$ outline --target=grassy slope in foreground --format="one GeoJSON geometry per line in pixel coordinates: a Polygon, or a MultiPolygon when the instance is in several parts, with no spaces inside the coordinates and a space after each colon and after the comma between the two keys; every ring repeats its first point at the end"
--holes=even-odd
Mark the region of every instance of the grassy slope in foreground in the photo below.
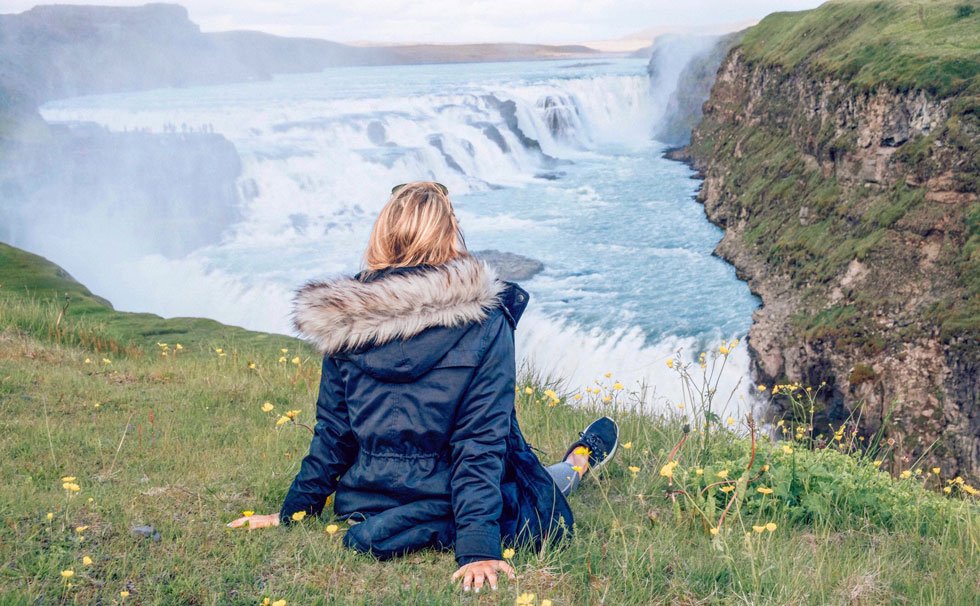
{"type": "MultiPolygon", "coordinates": [[[[1,602],[13,604],[62,599],[79,603],[117,603],[123,590],[141,604],[206,603],[257,604],[266,596],[293,604],[457,604],[461,598],[448,580],[455,568],[451,554],[426,551],[383,564],[341,548],[344,523],[335,534],[325,532],[331,520],[307,520],[293,528],[247,532],[223,527],[243,510],[275,512],[309,444],[310,433],[292,422],[276,428],[278,413],[298,408],[297,420],[312,425],[319,370],[318,358],[295,341],[229,328],[214,322],[115,312],[44,259],[2,245],[0,263],[0,405],[2,411],[0,526],[1,602]],[[131,526],[151,523],[162,535],[158,542],[132,535],[131,526]],[[53,328],[66,290],[73,301],[57,329],[53,328]],[[298,364],[280,362],[282,347],[299,354],[298,364]],[[63,489],[63,476],[73,476],[78,492],[63,489]],[[276,406],[272,413],[261,412],[265,401],[276,406]],[[185,349],[173,354],[178,339],[185,349]]],[[[826,450],[812,452],[801,441],[787,450],[764,439],[749,464],[749,441],[714,426],[708,438],[694,431],[666,475],[661,471],[683,433],[681,412],[660,417],[638,416],[635,394],[604,377],[600,391],[574,406],[568,394],[546,395],[542,381],[524,371],[516,403],[524,432],[550,462],[595,414],[611,414],[620,421],[624,446],[601,472],[588,476],[572,499],[578,535],[566,550],[516,553],[517,583],[502,581],[500,591],[471,597],[473,604],[510,604],[527,592],[557,604],[803,604],[860,603],[971,604],[977,581],[961,576],[976,565],[980,524],[977,507],[956,487],[950,499],[923,488],[945,485],[941,472],[896,481],[859,457],[826,450]],[[685,498],[672,502],[665,491],[683,487],[693,494],[709,484],[699,517],[685,498]],[[738,495],[717,535],[710,534],[731,494],[738,495]]]]}

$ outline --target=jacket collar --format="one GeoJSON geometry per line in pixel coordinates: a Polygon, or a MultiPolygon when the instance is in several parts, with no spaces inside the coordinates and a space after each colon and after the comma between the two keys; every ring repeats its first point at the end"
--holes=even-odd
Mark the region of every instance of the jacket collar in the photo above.
{"type": "Polygon", "coordinates": [[[483,261],[471,256],[464,256],[442,265],[422,265],[381,270],[308,283],[298,290],[293,302],[292,324],[301,336],[309,340],[322,353],[328,355],[369,344],[379,345],[395,339],[409,338],[433,326],[456,327],[473,321],[482,322],[493,307],[504,306],[514,327],[528,300],[527,293],[515,284],[499,280],[495,270],[483,261]]]}

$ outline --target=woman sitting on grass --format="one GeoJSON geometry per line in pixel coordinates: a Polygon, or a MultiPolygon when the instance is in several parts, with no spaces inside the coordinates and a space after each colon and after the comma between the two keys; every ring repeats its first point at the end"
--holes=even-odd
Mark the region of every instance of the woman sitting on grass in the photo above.
{"type": "Polygon", "coordinates": [[[319,517],[328,495],[335,492],[334,513],[351,523],[343,544],[383,559],[427,547],[454,549],[459,568],[451,579],[462,579],[463,591],[480,590],[486,582],[496,590],[498,571],[514,577],[514,571],[502,558],[502,545],[539,545],[571,533],[573,517],[565,497],[578,485],[582,475],[606,462],[617,448],[618,426],[606,416],[594,422],[569,447],[563,461],[545,469],[522,437],[514,410],[516,374],[514,331],[528,301],[528,293],[516,284],[499,280],[489,266],[469,255],[445,187],[432,181],[398,185],[374,224],[365,258],[367,269],[353,276],[306,284],[295,296],[294,327],[324,354],[313,441],[278,514],[243,516],[229,525],[253,528],[290,524],[298,511],[319,517]]]}

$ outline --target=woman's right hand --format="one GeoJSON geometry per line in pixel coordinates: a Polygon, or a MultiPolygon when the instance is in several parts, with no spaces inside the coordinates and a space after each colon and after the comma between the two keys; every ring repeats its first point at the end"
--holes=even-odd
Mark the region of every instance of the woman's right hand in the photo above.
{"type": "Polygon", "coordinates": [[[245,525],[251,530],[272,526],[279,526],[279,513],[273,513],[275,514],[243,516],[227,524],[228,527],[236,528],[245,525]]]}

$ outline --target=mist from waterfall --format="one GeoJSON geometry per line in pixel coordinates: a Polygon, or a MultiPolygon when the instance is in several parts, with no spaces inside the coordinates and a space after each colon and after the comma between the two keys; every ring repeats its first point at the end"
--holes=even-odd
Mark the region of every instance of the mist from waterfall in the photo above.
{"type": "MultiPolygon", "coordinates": [[[[119,200],[49,200],[49,210],[61,216],[57,240],[28,224],[15,235],[12,243],[47,255],[120,309],[209,317],[254,329],[287,332],[291,292],[307,279],[357,271],[371,225],[394,183],[432,178],[448,185],[471,249],[497,248],[543,260],[546,271],[522,283],[533,299],[518,329],[518,356],[575,388],[587,386],[610,370],[626,385],[648,382],[666,400],[679,400],[677,379],[663,362],[677,350],[689,359],[724,340],[744,337],[757,302],[730,267],[710,253],[722,233],[708,222],[692,197],[699,183],[686,166],[662,158],[663,145],[650,138],[670,91],[670,78],[651,80],[641,59],[616,59],[577,63],[557,61],[476,64],[332,68],[319,73],[278,76],[271,81],[81,97],[49,103],[41,111],[50,123],[94,122],[112,131],[158,132],[170,137],[193,131],[223,135],[235,145],[242,165],[236,181],[238,212],[214,240],[191,250],[163,250],[158,242],[184,228],[160,223],[157,237],[131,236],[153,219],[152,207],[119,212],[119,200]]],[[[746,354],[738,347],[722,389],[735,389],[748,402],[746,354]]],[[[211,200],[182,196],[169,201],[182,207],[181,217],[203,216],[211,200]]],[[[137,177],[121,165],[111,177],[122,183],[137,177]]]]}

